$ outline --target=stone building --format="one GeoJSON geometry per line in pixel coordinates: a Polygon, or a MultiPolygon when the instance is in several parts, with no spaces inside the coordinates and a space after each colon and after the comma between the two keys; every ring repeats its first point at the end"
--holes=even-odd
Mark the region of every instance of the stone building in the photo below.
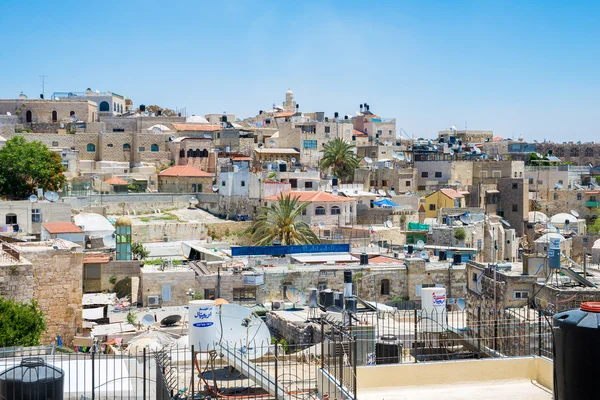
{"type": "Polygon", "coordinates": [[[172,155],[171,156],[175,165],[191,165],[204,171],[212,173],[216,172],[216,162],[217,156],[216,152],[212,150],[213,146],[213,138],[195,137],[182,136],[171,141],[170,147],[172,155]]]}
{"type": "Polygon", "coordinates": [[[159,192],[174,193],[212,193],[214,175],[210,173],[201,170],[190,165],[183,166],[174,166],[158,173],[158,184],[159,192]]]}
{"type": "MultiPolygon", "coordinates": [[[[109,91],[103,92],[97,91],[93,91],[89,88],[84,92],[57,92],[53,93],[52,98],[54,100],[62,100],[60,101],[69,100],[88,100],[97,104],[99,114],[112,115],[117,115],[122,114],[127,111],[128,107],[127,106],[125,97],[116,93],[109,91]]],[[[132,103],[128,105],[131,107],[132,103]]]]}
{"type": "Polygon", "coordinates": [[[45,132],[50,131],[55,132],[59,128],[61,123],[66,123],[74,121],[93,122],[97,120],[98,116],[98,107],[96,103],[88,100],[55,100],[29,99],[23,95],[18,99],[0,99],[0,114],[5,115],[9,113],[18,117],[18,122],[32,128],[36,132],[45,132]]]}
{"type": "Polygon", "coordinates": [[[26,201],[10,201],[0,202],[0,230],[3,234],[14,235],[20,234],[25,235],[41,235],[42,223],[53,222],[71,222],[71,206],[67,203],[38,201],[34,202],[26,201]]]}
{"type": "Polygon", "coordinates": [[[448,130],[443,130],[438,132],[438,138],[444,140],[447,144],[453,136],[456,140],[460,140],[463,144],[474,143],[481,143],[488,142],[492,141],[493,137],[493,131],[481,130],[460,130],[452,129],[448,130]]]}
{"type": "Polygon", "coordinates": [[[3,244],[0,253],[0,295],[19,301],[36,300],[47,321],[47,330],[42,337],[42,344],[51,344],[56,342],[57,335],[61,335],[63,342],[68,346],[72,345],[74,335],[81,327],[82,304],[83,258],[82,248],[74,243],[60,239],[41,242],[27,242],[15,243],[11,245],[3,244]]]}

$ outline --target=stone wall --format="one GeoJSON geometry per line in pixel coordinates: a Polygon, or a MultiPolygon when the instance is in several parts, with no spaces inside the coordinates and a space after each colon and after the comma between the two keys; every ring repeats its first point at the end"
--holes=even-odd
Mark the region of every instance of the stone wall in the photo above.
{"type": "Polygon", "coordinates": [[[5,100],[0,100],[0,114],[6,115],[7,111],[14,115],[18,116],[20,123],[27,123],[27,112],[31,111],[31,122],[35,131],[35,123],[52,123],[53,111],[56,111],[57,122],[71,122],[71,113],[74,113],[77,119],[83,121],[94,121],[98,112],[96,103],[84,100],[52,100],[30,99],[7,99],[5,100]]]}
{"type": "Polygon", "coordinates": [[[321,332],[320,325],[313,323],[295,323],[284,318],[277,313],[273,312],[267,312],[265,322],[271,333],[276,338],[285,338],[289,345],[293,345],[306,346],[321,342],[321,332]]]}
{"type": "Polygon", "coordinates": [[[113,275],[116,279],[116,282],[126,278],[140,277],[141,269],[141,262],[137,260],[133,260],[129,261],[112,261],[101,265],[101,291],[113,291],[114,284],[110,283],[110,279],[113,275]]]}
{"type": "Polygon", "coordinates": [[[189,201],[190,197],[195,196],[200,201],[199,208],[216,211],[219,198],[218,194],[197,194],[145,193],[132,194],[92,195],[86,197],[65,197],[60,200],[69,203],[74,210],[86,210],[92,207],[104,207],[107,214],[121,213],[123,209],[122,204],[125,204],[125,211],[133,213],[134,209],[137,214],[151,212],[157,209],[169,209],[185,207],[189,206],[189,201]]]}
{"type": "Polygon", "coordinates": [[[163,306],[170,306],[183,305],[188,303],[190,298],[187,294],[187,290],[194,287],[195,277],[195,273],[191,268],[185,267],[175,267],[166,269],[163,271],[159,271],[157,266],[146,265],[141,270],[141,275],[140,290],[142,298],[137,300],[148,306],[148,296],[157,296],[161,297],[163,306]],[[170,285],[171,289],[171,301],[162,300],[162,289],[163,285],[170,285]]]}
{"type": "Polygon", "coordinates": [[[33,265],[28,261],[24,259],[18,261],[0,250],[0,297],[4,297],[19,302],[23,302],[28,301],[33,298],[33,265]]]}

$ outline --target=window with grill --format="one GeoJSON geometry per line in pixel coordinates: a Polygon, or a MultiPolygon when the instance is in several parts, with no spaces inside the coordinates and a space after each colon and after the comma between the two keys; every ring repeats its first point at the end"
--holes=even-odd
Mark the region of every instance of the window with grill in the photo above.
{"type": "Polygon", "coordinates": [[[328,133],[330,133],[330,128],[329,126],[325,126],[324,128],[324,132],[327,134],[328,133]]]}
{"type": "Polygon", "coordinates": [[[340,207],[336,206],[332,206],[331,209],[331,215],[340,215],[341,213],[340,207]]]}
{"type": "Polygon", "coordinates": [[[42,222],[42,214],[41,209],[32,209],[32,222],[37,223],[42,222]]]}
{"type": "Polygon", "coordinates": [[[428,176],[428,172],[422,172],[421,175],[422,178],[427,178],[428,176]]]}
{"type": "Polygon", "coordinates": [[[442,176],[442,172],[438,171],[439,172],[435,172],[435,177],[437,178],[441,178],[442,176]]]}
{"type": "Polygon", "coordinates": [[[256,287],[245,287],[243,288],[233,288],[233,300],[242,302],[245,301],[256,301],[256,287]]]}
{"type": "Polygon", "coordinates": [[[315,140],[303,140],[303,148],[306,149],[316,149],[317,147],[317,141],[315,140]]]}
{"type": "Polygon", "coordinates": [[[324,207],[320,206],[317,206],[315,209],[315,215],[326,215],[326,211],[324,207]]]}

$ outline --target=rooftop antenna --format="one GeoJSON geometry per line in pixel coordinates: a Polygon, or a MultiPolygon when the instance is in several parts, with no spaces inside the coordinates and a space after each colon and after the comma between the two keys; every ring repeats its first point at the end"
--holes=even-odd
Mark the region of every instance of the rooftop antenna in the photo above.
{"type": "Polygon", "coordinates": [[[41,79],[42,95],[42,99],[46,98],[45,97],[45,78],[49,76],[43,75],[39,75],[40,79],[41,79]]]}

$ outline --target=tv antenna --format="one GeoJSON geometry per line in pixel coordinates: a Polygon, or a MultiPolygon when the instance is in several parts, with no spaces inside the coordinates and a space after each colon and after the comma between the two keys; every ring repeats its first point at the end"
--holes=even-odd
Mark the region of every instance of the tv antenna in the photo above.
{"type": "Polygon", "coordinates": [[[45,98],[45,78],[49,77],[45,75],[39,75],[39,76],[41,80],[42,94],[42,98],[45,98]]]}

